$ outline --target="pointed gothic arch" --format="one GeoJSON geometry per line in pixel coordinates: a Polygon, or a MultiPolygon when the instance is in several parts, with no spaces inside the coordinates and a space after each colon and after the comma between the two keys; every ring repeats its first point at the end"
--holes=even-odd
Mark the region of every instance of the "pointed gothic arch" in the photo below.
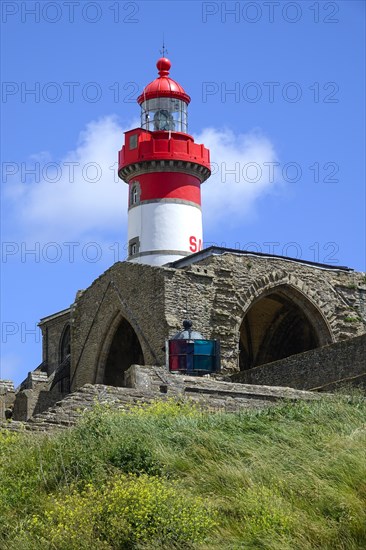
{"type": "Polygon", "coordinates": [[[320,310],[312,300],[304,295],[300,290],[289,284],[272,285],[257,296],[247,309],[241,323],[239,331],[239,364],[240,370],[248,369],[331,343],[333,338],[326,320],[320,310]]]}
{"type": "Polygon", "coordinates": [[[102,384],[114,386],[124,386],[124,372],[133,364],[144,364],[144,357],[141,345],[137,334],[131,323],[119,311],[110,324],[109,329],[104,339],[101,351],[99,355],[95,382],[102,384]]]}

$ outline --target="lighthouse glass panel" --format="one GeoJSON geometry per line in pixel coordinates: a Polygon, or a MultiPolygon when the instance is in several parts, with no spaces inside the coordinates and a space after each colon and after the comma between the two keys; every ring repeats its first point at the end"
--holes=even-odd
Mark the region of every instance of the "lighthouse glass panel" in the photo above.
{"type": "Polygon", "coordinates": [[[171,131],[187,133],[187,104],[181,100],[173,98],[154,98],[143,102],[141,106],[141,128],[152,131],[171,131]]]}

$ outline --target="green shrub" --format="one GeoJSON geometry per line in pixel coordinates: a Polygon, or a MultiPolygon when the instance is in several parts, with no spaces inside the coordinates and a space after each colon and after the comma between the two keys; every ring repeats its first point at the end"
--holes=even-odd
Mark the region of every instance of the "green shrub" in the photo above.
{"type": "Polygon", "coordinates": [[[76,488],[69,493],[49,500],[45,515],[35,515],[29,522],[29,532],[42,544],[47,541],[55,548],[62,550],[98,548],[114,548],[123,549],[134,548],[139,544],[153,544],[154,548],[161,547],[167,548],[170,544],[187,548],[193,543],[203,541],[215,523],[199,497],[193,497],[176,484],[154,477],[150,477],[144,474],[138,477],[132,475],[115,477],[102,488],[88,484],[80,494],[76,488]]]}
{"type": "Polygon", "coordinates": [[[237,550],[241,549],[292,550],[360,550],[366,547],[366,427],[366,400],[361,394],[323,396],[317,401],[285,403],[259,411],[251,410],[234,414],[202,412],[190,403],[168,400],[123,411],[98,406],[90,413],[86,414],[74,429],[51,435],[0,433],[0,550],[19,550],[117,550],[125,548],[190,548],[237,550]]]}

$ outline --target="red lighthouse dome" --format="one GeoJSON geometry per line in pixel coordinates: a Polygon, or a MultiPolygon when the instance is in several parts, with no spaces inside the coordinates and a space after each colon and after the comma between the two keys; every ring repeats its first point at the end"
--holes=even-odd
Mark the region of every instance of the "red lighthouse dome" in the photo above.
{"type": "Polygon", "coordinates": [[[171,63],[169,59],[162,57],[157,61],[156,65],[159,72],[159,76],[145,87],[142,93],[137,100],[140,106],[144,101],[161,97],[169,97],[178,99],[183,101],[189,105],[191,98],[185,91],[181,85],[171,78],[169,76],[169,71],[171,67],[171,63]]]}

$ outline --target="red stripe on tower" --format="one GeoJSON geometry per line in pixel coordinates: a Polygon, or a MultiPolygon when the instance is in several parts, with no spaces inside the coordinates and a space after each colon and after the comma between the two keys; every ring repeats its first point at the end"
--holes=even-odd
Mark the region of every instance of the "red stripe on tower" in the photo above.
{"type": "Polygon", "coordinates": [[[132,195],[133,186],[137,184],[140,186],[140,201],[159,199],[174,199],[192,202],[200,206],[201,200],[200,180],[194,176],[173,172],[159,172],[155,173],[141,174],[138,178],[130,180],[130,195],[132,195]]]}

